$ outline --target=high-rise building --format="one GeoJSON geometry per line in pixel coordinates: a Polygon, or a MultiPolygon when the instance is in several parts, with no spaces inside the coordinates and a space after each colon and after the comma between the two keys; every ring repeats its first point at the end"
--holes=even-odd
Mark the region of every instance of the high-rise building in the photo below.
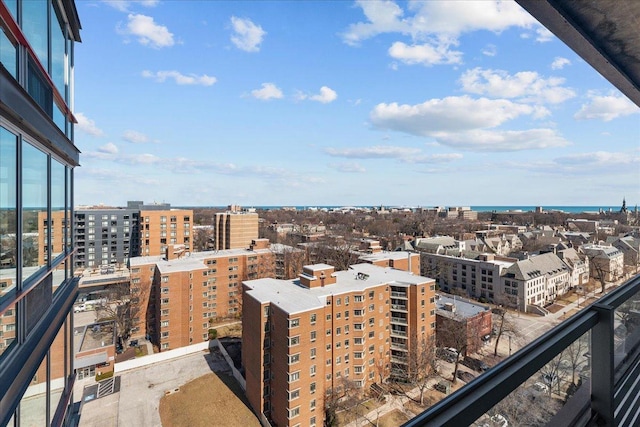
{"type": "MultiPolygon", "coordinates": [[[[141,201],[129,201],[126,208],[95,206],[78,208],[74,213],[74,239],[76,252],[74,268],[78,269],[125,264],[130,257],[164,255],[169,245],[182,244],[188,251],[192,242],[192,226],[193,210],[174,209],[167,203],[146,205],[141,201]]],[[[38,214],[38,259],[44,261],[48,255],[47,249],[48,235],[47,230],[51,230],[51,248],[55,252],[60,250],[65,224],[62,212],[52,212],[50,222],[45,211],[38,214]]]]}
{"type": "Polygon", "coordinates": [[[75,268],[96,267],[106,265],[124,264],[130,256],[137,256],[140,251],[139,226],[139,210],[127,208],[126,209],[114,208],[105,209],[101,208],[92,208],[90,209],[78,209],[75,213],[75,243],[77,252],[75,258],[75,268]]]}
{"type": "Polygon", "coordinates": [[[410,374],[412,351],[416,351],[424,343],[430,343],[436,327],[435,304],[435,285],[434,280],[396,269],[368,264],[357,264],[344,271],[334,272],[334,267],[326,264],[304,266],[300,279],[282,280],[267,278],[243,282],[243,313],[242,358],[246,380],[246,395],[256,414],[279,426],[321,426],[324,420],[323,404],[327,392],[337,391],[345,385],[345,379],[363,393],[371,383],[383,381],[392,376],[399,377],[410,374]]]}
{"type": "Polygon", "coordinates": [[[62,425],[68,417],[74,377],[73,368],[73,332],[70,312],[78,292],[77,283],[73,276],[73,168],[79,164],[79,152],[73,142],[75,120],[72,111],[74,43],[80,41],[80,23],[73,0],[57,1],[48,0],[14,1],[1,0],[0,5],[0,372],[0,425],[62,425]],[[60,225],[60,232],[52,232],[54,223],[60,225]]]}
{"type": "Polygon", "coordinates": [[[193,211],[182,209],[160,210],[144,210],[140,209],[140,254],[143,256],[151,256],[164,254],[169,246],[180,244],[187,250],[191,249],[193,231],[191,225],[192,225],[193,211]]]}
{"type": "Polygon", "coordinates": [[[238,211],[237,207],[233,207],[236,209],[221,213],[216,213],[214,218],[215,238],[216,249],[220,250],[246,248],[251,244],[251,241],[257,239],[259,235],[258,230],[258,214],[254,212],[238,211]]]}

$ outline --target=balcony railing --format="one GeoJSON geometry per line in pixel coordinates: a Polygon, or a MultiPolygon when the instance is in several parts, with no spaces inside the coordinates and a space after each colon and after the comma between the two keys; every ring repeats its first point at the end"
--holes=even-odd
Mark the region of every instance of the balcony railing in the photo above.
{"type": "Polygon", "coordinates": [[[406,318],[398,317],[393,317],[392,315],[391,320],[391,322],[394,323],[403,324],[407,324],[407,320],[406,318]]]}
{"type": "Polygon", "coordinates": [[[392,291],[391,294],[392,297],[395,298],[402,298],[406,299],[407,297],[407,296],[406,292],[400,292],[392,291]]]}
{"type": "Polygon", "coordinates": [[[540,337],[475,380],[406,423],[404,427],[423,426],[450,426],[471,425],[486,418],[500,416],[507,419],[508,425],[518,425],[518,420],[510,419],[498,410],[502,401],[513,397],[517,390],[533,391],[531,385],[540,373],[541,380],[532,384],[546,391],[553,402],[568,399],[546,424],[557,426],[584,426],[588,425],[625,426],[637,425],[640,418],[640,379],[640,292],[640,274],[633,278],[540,337]],[[565,392],[561,379],[554,373],[545,373],[545,368],[557,361],[560,366],[580,341],[587,341],[586,351],[581,350],[576,360],[586,362],[575,392],[565,392]]]}

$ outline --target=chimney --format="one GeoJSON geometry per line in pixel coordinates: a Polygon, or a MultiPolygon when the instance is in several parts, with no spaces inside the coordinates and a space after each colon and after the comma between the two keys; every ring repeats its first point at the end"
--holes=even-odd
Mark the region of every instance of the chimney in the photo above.
{"type": "Polygon", "coordinates": [[[321,287],[324,287],[325,285],[325,279],[326,277],[324,271],[322,271],[319,277],[321,282],[321,287]]]}

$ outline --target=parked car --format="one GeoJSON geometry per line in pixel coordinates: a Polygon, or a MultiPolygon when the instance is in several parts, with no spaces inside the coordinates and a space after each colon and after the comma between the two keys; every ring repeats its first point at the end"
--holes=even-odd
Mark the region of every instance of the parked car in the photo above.
{"type": "Polygon", "coordinates": [[[543,383],[541,382],[537,382],[533,384],[532,388],[537,391],[546,393],[549,391],[549,387],[543,383]]]}
{"type": "Polygon", "coordinates": [[[468,383],[472,381],[472,380],[476,378],[476,376],[471,373],[466,371],[458,370],[457,375],[457,377],[466,383],[468,383]]]}
{"type": "Polygon", "coordinates": [[[490,367],[484,361],[470,357],[466,357],[462,363],[464,365],[474,370],[479,372],[483,372],[489,369],[490,367]]]}
{"type": "Polygon", "coordinates": [[[456,349],[452,348],[437,348],[436,351],[436,357],[437,357],[448,362],[455,362],[458,356],[458,353],[456,349]]]}

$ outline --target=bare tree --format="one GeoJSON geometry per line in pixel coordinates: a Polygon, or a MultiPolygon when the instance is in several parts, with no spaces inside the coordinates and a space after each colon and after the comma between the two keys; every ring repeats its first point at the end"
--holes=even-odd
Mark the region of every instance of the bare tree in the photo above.
{"type": "Polygon", "coordinates": [[[570,346],[565,349],[564,354],[565,360],[568,361],[571,371],[571,383],[575,385],[576,383],[576,374],[587,362],[584,353],[587,352],[589,347],[588,342],[588,336],[585,335],[572,343],[570,346]]]}
{"type": "Polygon", "coordinates": [[[214,242],[214,228],[205,227],[199,227],[194,230],[194,235],[193,248],[194,252],[211,250],[215,248],[214,242]]]}
{"type": "Polygon", "coordinates": [[[470,337],[475,331],[469,330],[474,328],[459,316],[454,314],[451,318],[445,317],[441,317],[438,319],[436,332],[438,345],[444,347],[449,347],[455,349],[457,353],[454,362],[454,368],[451,380],[453,384],[457,384],[457,374],[460,362],[466,357],[470,341],[470,337]]]}
{"type": "Polygon", "coordinates": [[[437,376],[439,371],[439,359],[436,358],[435,349],[435,337],[432,335],[428,337],[422,337],[417,344],[413,345],[409,352],[408,363],[406,366],[406,381],[415,388],[419,389],[419,404],[424,407],[424,394],[428,387],[429,380],[437,376]]]}
{"type": "Polygon", "coordinates": [[[136,288],[132,291],[128,283],[121,283],[109,286],[104,294],[100,304],[96,305],[96,314],[99,319],[110,319],[114,321],[116,326],[116,335],[125,347],[128,339],[131,336],[132,330],[139,321],[139,317],[142,311],[140,301],[147,296],[141,294],[140,288],[136,288]]]}
{"type": "Polygon", "coordinates": [[[348,411],[355,413],[356,419],[358,415],[355,411],[362,400],[362,396],[361,389],[357,386],[355,382],[345,377],[340,377],[336,386],[327,389],[324,396],[323,405],[325,417],[324,427],[333,427],[338,425],[338,412],[343,411],[348,411]]]}
{"type": "Polygon", "coordinates": [[[567,377],[566,371],[562,368],[565,355],[563,351],[540,369],[540,373],[542,377],[543,382],[547,387],[547,391],[550,398],[554,390],[559,396],[561,393],[561,382],[567,377]]]}
{"type": "MultiPolygon", "coordinates": [[[[508,312],[508,310],[502,307],[492,309],[492,315],[493,327],[496,332],[496,339],[494,349],[494,356],[498,356],[498,349],[499,343],[503,335],[509,335],[513,337],[517,337],[521,335],[518,326],[512,318],[512,314],[508,312]]],[[[504,296],[506,305],[511,305],[514,298],[512,295],[504,296]]]]}

